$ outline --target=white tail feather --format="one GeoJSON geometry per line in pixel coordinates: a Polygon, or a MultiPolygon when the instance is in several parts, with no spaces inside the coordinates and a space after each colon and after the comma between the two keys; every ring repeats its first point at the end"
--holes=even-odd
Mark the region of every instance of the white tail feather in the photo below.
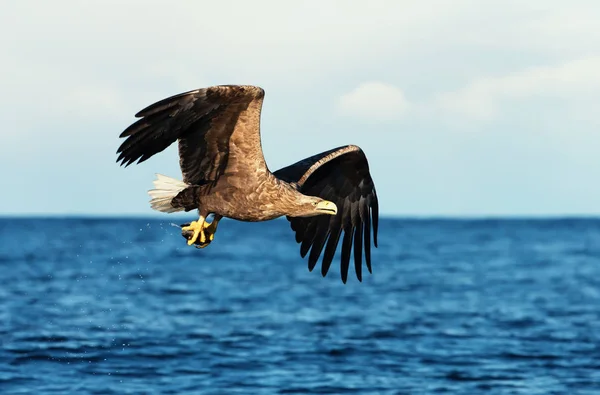
{"type": "Polygon", "coordinates": [[[156,174],[157,178],[153,183],[156,189],[149,190],[148,193],[151,197],[150,202],[152,209],[166,213],[171,213],[181,211],[185,211],[183,207],[178,208],[171,206],[172,199],[180,192],[188,187],[189,185],[181,181],[160,174],[156,174]]]}

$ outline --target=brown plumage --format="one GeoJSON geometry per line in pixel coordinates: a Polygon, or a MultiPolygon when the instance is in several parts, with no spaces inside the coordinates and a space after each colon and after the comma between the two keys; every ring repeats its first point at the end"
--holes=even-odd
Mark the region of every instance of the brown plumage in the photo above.
{"type": "Polygon", "coordinates": [[[156,189],[150,191],[152,208],[164,212],[189,211],[198,209],[201,222],[210,214],[215,214],[214,228],[210,238],[197,243],[203,248],[213,239],[217,221],[224,217],[245,221],[263,221],[286,216],[296,234],[296,241],[301,244],[301,256],[305,257],[310,251],[308,262],[309,270],[313,270],[323,250],[322,276],[327,274],[339,242],[342,237],[341,266],[341,278],[346,283],[352,246],[354,244],[354,264],[357,277],[362,282],[362,268],[363,245],[367,268],[371,273],[371,230],[373,234],[373,244],[377,247],[378,204],[375,189],[363,151],[357,146],[349,145],[321,153],[271,173],[265,162],[260,141],[260,115],[265,91],[258,87],[225,85],[194,90],[167,98],[149,106],[135,115],[140,118],[119,135],[127,138],[118,149],[118,162],[127,166],[134,162],[141,163],[178,140],[182,182],[160,175],[155,182],[156,189]]]}

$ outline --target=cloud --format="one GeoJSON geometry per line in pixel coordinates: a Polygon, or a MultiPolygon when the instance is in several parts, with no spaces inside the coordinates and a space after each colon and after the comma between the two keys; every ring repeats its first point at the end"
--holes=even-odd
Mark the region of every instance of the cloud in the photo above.
{"type": "MultiPolygon", "coordinates": [[[[562,211],[575,198],[545,199],[564,189],[558,174],[579,181],[590,208],[597,212],[599,188],[589,181],[598,167],[597,157],[600,93],[598,86],[600,43],[600,6],[596,0],[569,2],[554,0],[396,0],[330,0],[308,0],[291,4],[274,0],[238,1],[183,0],[169,4],[158,0],[106,0],[102,2],[21,0],[7,3],[0,14],[0,31],[7,39],[0,43],[4,61],[0,63],[0,118],[5,126],[0,134],[0,162],[12,171],[15,186],[24,179],[52,180],[55,174],[66,173],[80,180],[75,191],[65,182],[63,193],[50,196],[46,206],[68,213],[76,202],[63,198],[123,179],[123,197],[130,202],[78,199],[91,205],[76,210],[149,212],[144,195],[147,172],[177,172],[176,148],[124,173],[113,166],[120,131],[135,120],[132,115],[150,103],[178,92],[215,84],[245,83],[261,85],[267,92],[262,120],[265,153],[269,164],[289,164],[292,146],[294,156],[309,155],[345,143],[357,143],[367,151],[381,192],[381,207],[404,212],[447,212],[450,193],[462,212],[505,210],[510,200],[515,210],[537,209],[542,200],[562,211]],[[414,132],[389,134],[385,143],[371,137],[355,119],[379,122],[377,130],[410,130],[414,132]],[[523,185],[531,190],[529,200],[506,195],[507,185],[523,185]],[[385,183],[388,177],[403,179],[404,183],[385,183]],[[460,132],[486,129],[486,133],[468,134],[460,132]],[[480,190],[488,191],[487,198],[478,196],[480,190]]],[[[37,203],[18,195],[4,206],[26,211],[37,203]]]]}
{"type": "Polygon", "coordinates": [[[70,63],[73,69],[84,64],[102,73],[125,70],[135,63],[137,74],[157,61],[169,63],[171,68],[184,63],[188,73],[227,72],[242,78],[284,78],[288,83],[321,73],[323,69],[332,70],[393,49],[399,41],[417,43],[414,33],[439,24],[459,6],[439,0],[433,2],[438,13],[429,12],[432,6],[413,1],[373,0],[368,7],[357,1],[327,1],[307,0],[293,5],[273,0],[263,0],[251,2],[225,1],[220,2],[186,1],[170,3],[131,0],[126,2],[108,1],[100,5],[86,4],[72,0],[61,0],[60,6],[24,0],[10,5],[0,20],[0,32],[17,36],[20,40],[9,41],[5,44],[10,55],[35,60],[44,57],[44,63],[70,63]],[[29,45],[38,47],[36,52],[26,50],[29,45]],[[290,73],[296,74],[290,82],[290,73]]]}
{"type": "Polygon", "coordinates": [[[398,119],[404,115],[409,109],[409,104],[403,92],[394,86],[380,82],[364,82],[350,92],[343,95],[338,102],[338,111],[344,115],[378,121],[386,121],[398,119]]]}
{"type": "Polygon", "coordinates": [[[486,77],[476,79],[463,88],[449,92],[443,92],[435,95],[432,105],[444,112],[480,120],[491,120],[497,117],[502,110],[502,106],[509,102],[513,103],[535,98],[547,100],[552,99],[559,99],[569,105],[590,99],[590,96],[598,95],[598,90],[600,86],[600,56],[591,56],[574,60],[555,66],[546,66],[534,67],[497,77],[486,77]]]}
{"type": "MultiPolygon", "coordinates": [[[[319,85],[326,89],[346,85],[348,80],[370,81],[373,77],[417,92],[407,91],[411,99],[425,93],[430,85],[447,90],[446,80],[465,83],[462,79],[485,75],[492,71],[502,73],[512,61],[530,65],[539,54],[557,54],[557,44],[570,54],[584,52],[599,45],[600,35],[594,24],[600,14],[592,1],[569,5],[565,2],[534,0],[527,2],[490,0],[483,8],[477,0],[426,0],[373,0],[368,7],[359,1],[303,1],[291,7],[275,0],[260,0],[250,3],[226,1],[221,2],[183,1],[165,6],[163,2],[150,0],[106,1],[101,6],[67,0],[50,3],[24,0],[10,3],[0,18],[0,33],[20,40],[5,40],[1,47],[10,66],[0,65],[0,82],[4,88],[0,96],[0,107],[25,108],[30,114],[34,105],[26,92],[36,89],[73,98],[73,105],[98,104],[89,97],[77,102],[89,85],[109,85],[119,89],[123,102],[138,103],[137,96],[156,98],[201,86],[220,83],[249,83],[263,86],[268,92],[280,87],[290,90],[319,85]],[[510,51],[515,48],[524,52],[504,62],[489,51],[510,51]],[[477,53],[475,61],[467,59],[477,53]]],[[[478,114],[494,113],[494,108],[482,102],[478,114]]],[[[113,94],[100,88],[100,94],[106,97],[113,94]]],[[[110,105],[109,99],[102,99],[105,107],[110,105]]],[[[0,116],[14,116],[0,112],[0,116]]]]}

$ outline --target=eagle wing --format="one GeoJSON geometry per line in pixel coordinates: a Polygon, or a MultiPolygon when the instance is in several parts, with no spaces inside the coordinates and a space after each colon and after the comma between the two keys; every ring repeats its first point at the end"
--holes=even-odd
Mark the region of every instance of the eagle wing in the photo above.
{"type": "Polygon", "coordinates": [[[309,251],[308,265],[309,271],[313,270],[324,248],[321,271],[323,276],[327,274],[337,248],[340,238],[343,232],[341,256],[341,280],[346,283],[348,274],[352,245],[354,245],[354,265],[358,280],[362,282],[362,267],[363,245],[367,269],[372,273],[371,262],[371,230],[373,234],[373,244],[377,248],[378,212],[378,202],[375,187],[369,171],[368,161],[364,153],[358,146],[348,145],[318,154],[276,171],[274,175],[283,180],[297,185],[299,191],[306,195],[317,196],[337,204],[338,212],[335,216],[323,215],[311,217],[287,217],[296,236],[296,242],[301,243],[300,254],[304,258],[309,251]]]}
{"type": "MultiPolygon", "coordinates": [[[[121,133],[120,138],[127,137],[118,150],[119,156],[117,161],[127,166],[136,161],[140,163],[165,149],[178,139],[180,164],[184,182],[193,185],[215,184],[227,166],[229,155],[229,141],[239,119],[244,113],[252,111],[260,113],[264,92],[261,88],[252,86],[221,85],[185,92],[159,101],[138,112],[135,117],[142,117],[121,133]]],[[[247,141],[260,141],[259,116],[244,117],[255,121],[252,123],[245,123],[244,132],[255,135],[241,136],[247,141]]],[[[264,162],[261,146],[247,145],[261,152],[253,152],[247,156],[264,162]]]]}

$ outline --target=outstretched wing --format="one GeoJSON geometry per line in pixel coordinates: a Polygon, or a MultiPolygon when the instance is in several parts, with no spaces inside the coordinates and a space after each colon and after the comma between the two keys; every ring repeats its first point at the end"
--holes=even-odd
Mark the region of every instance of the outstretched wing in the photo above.
{"type": "Polygon", "coordinates": [[[308,262],[309,271],[313,270],[324,248],[321,271],[323,276],[327,274],[337,248],[340,238],[343,232],[341,256],[341,280],[346,283],[350,261],[351,249],[354,244],[354,265],[358,280],[362,282],[362,266],[363,246],[367,268],[371,274],[371,229],[373,233],[373,243],[377,248],[378,212],[378,202],[374,184],[370,174],[367,159],[363,151],[358,146],[350,145],[321,153],[274,172],[274,175],[287,182],[297,184],[299,191],[306,195],[317,196],[337,204],[338,212],[335,216],[323,215],[299,218],[288,217],[292,228],[296,233],[296,241],[301,244],[300,252],[303,259],[310,250],[308,262]]]}
{"type": "Polygon", "coordinates": [[[120,154],[117,160],[127,167],[134,162],[141,163],[179,140],[180,165],[183,175],[183,181],[189,184],[200,185],[216,182],[227,166],[229,155],[229,141],[235,130],[239,140],[253,143],[245,145],[248,157],[264,162],[260,142],[259,122],[264,92],[261,88],[252,86],[221,85],[182,93],[157,102],[138,112],[135,117],[142,117],[121,133],[120,137],[127,137],[116,152],[120,154]],[[244,118],[244,122],[238,125],[239,118],[244,118]]]}

